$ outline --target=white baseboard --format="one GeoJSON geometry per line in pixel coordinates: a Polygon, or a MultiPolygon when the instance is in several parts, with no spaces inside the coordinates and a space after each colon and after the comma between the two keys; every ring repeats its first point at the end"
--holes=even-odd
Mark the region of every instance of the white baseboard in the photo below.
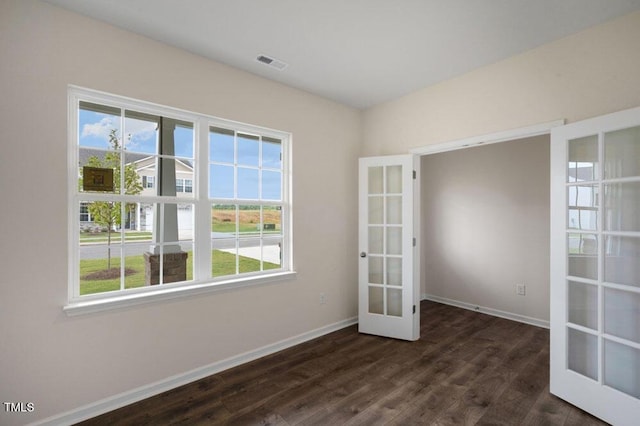
{"type": "Polygon", "coordinates": [[[357,317],[355,317],[332,324],[250,351],[181,374],[110,397],[95,402],[33,423],[33,425],[71,425],[97,416],[186,384],[268,355],[344,328],[358,323],[357,317]]]}
{"type": "Polygon", "coordinates": [[[539,327],[549,329],[549,321],[539,319],[522,315],[481,306],[428,294],[421,294],[421,300],[428,300],[449,305],[482,313],[528,324],[539,327]]]}

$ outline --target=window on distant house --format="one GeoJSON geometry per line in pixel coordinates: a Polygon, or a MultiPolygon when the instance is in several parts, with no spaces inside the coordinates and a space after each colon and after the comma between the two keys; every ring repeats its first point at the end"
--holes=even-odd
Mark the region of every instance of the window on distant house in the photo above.
{"type": "Polygon", "coordinates": [[[144,176],[143,174],[142,179],[142,184],[143,188],[145,188],[152,189],[154,186],[154,176],[144,176]]]}
{"type": "Polygon", "coordinates": [[[289,203],[287,177],[287,158],[289,134],[97,93],[73,87],[70,91],[70,107],[74,116],[71,143],[73,165],[70,169],[69,184],[74,207],[70,224],[72,232],[70,299],[72,303],[88,299],[112,298],[114,294],[153,293],[168,286],[191,288],[195,285],[232,284],[238,280],[246,281],[290,271],[289,203]],[[204,137],[199,129],[208,129],[208,137],[204,137]]]}

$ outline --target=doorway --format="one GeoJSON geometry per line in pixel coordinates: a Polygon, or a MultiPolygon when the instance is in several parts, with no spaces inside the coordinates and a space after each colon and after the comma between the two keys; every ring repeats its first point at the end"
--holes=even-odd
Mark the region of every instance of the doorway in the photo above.
{"type": "Polygon", "coordinates": [[[549,134],[544,134],[500,143],[476,145],[469,148],[421,156],[421,253],[421,292],[422,298],[549,328],[549,134]]]}

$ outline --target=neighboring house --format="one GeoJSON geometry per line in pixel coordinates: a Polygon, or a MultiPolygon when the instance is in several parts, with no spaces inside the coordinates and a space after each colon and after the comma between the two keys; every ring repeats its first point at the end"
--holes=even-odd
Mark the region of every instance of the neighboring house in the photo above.
{"type": "MultiPolygon", "coordinates": [[[[128,164],[134,164],[143,188],[141,195],[153,196],[157,194],[156,158],[145,154],[126,153],[128,164]]],[[[152,204],[137,203],[135,210],[127,211],[122,225],[127,229],[152,232],[153,228],[154,209],[152,204]]],[[[191,163],[185,160],[176,159],[176,196],[180,198],[191,198],[193,191],[193,168],[191,163]]],[[[178,224],[180,231],[193,231],[193,205],[188,203],[178,205],[178,224]]],[[[91,217],[88,207],[88,203],[82,203],[80,210],[80,229],[92,229],[96,227],[91,217]]],[[[81,149],[79,163],[81,167],[87,164],[90,157],[96,153],[81,149]]]]}

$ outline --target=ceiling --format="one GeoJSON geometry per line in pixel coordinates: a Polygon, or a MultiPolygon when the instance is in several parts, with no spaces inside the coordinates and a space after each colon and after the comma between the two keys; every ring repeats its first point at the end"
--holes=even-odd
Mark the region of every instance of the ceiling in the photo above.
{"type": "Polygon", "coordinates": [[[173,0],[44,0],[51,3],[249,72],[358,108],[367,108],[536,47],[621,15],[640,9],[640,0],[173,0]],[[257,61],[258,55],[265,55],[287,64],[281,71],[257,61]]]}

